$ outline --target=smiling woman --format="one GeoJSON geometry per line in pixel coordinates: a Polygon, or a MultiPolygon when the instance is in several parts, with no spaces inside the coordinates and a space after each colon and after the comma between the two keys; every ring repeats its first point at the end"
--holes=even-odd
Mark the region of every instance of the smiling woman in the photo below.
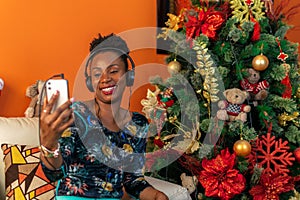
{"type": "Polygon", "coordinates": [[[96,99],[100,101],[95,101],[99,104],[103,102],[111,104],[112,103],[121,100],[123,93],[125,89],[125,81],[124,77],[126,72],[126,68],[124,63],[117,53],[113,52],[104,52],[96,55],[91,65],[91,78],[96,98],[96,99]]]}
{"type": "MultiPolygon", "coordinates": [[[[129,50],[124,40],[120,37],[113,34],[104,37],[100,35],[91,42],[90,54],[85,68],[86,84],[89,90],[94,93],[93,99],[83,102],[67,102],[61,106],[53,113],[45,112],[41,113],[41,144],[43,151],[41,151],[41,159],[46,176],[52,181],[60,180],[57,190],[57,199],[73,199],[73,197],[86,197],[100,199],[111,198],[118,199],[122,198],[124,189],[129,195],[142,200],[169,200],[165,194],[153,188],[145,179],[143,173],[148,127],[148,120],[142,115],[120,107],[125,86],[132,86],[134,76],[128,76],[128,57],[129,50]],[[62,133],[68,128],[68,136],[62,133]],[[52,152],[56,152],[55,156],[52,152]]],[[[44,110],[50,110],[60,94],[56,94],[44,106],[44,110]]]]}

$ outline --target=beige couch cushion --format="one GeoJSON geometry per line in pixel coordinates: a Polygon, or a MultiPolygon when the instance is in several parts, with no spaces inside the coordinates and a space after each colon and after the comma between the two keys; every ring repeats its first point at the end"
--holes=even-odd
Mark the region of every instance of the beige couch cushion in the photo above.
{"type": "MultiPolygon", "coordinates": [[[[0,117],[0,144],[6,143],[11,144],[17,144],[36,145],[36,146],[39,144],[38,139],[38,118],[27,118],[23,117],[11,118],[0,117]]],[[[1,161],[0,164],[0,199],[5,199],[5,186],[4,179],[5,181],[4,174],[3,158],[3,154],[1,151],[0,156],[1,161]]]]}

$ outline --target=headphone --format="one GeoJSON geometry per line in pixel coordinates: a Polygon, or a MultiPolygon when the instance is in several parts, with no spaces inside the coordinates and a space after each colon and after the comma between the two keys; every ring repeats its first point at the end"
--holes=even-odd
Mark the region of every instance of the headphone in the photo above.
{"type": "Polygon", "coordinates": [[[85,66],[85,71],[84,73],[85,77],[86,85],[89,90],[89,91],[94,92],[94,89],[92,83],[91,77],[88,73],[88,67],[91,61],[95,55],[102,51],[111,50],[117,51],[121,53],[123,54],[121,55],[125,55],[130,62],[131,66],[132,69],[127,71],[126,74],[126,86],[130,87],[133,86],[135,74],[135,64],[133,60],[129,55],[129,54],[122,50],[121,49],[108,47],[109,48],[103,48],[95,50],[91,52],[85,66]]]}

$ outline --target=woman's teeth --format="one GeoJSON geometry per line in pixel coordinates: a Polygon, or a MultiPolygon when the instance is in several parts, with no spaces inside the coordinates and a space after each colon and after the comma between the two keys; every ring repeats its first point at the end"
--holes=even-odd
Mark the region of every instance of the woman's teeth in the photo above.
{"type": "Polygon", "coordinates": [[[117,87],[115,86],[111,87],[103,88],[102,91],[108,93],[106,92],[111,92],[117,87]]]}

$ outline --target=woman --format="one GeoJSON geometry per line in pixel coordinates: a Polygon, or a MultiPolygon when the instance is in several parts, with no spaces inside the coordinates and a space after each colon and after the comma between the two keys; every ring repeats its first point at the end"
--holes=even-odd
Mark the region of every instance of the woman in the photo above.
{"type": "Polygon", "coordinates": [[[41,139],[41,159],[44,172],[51,181],[59,180],[57,188],[57,199],[74,199],[84,197],[99,199],[111,198],[118,199],[125,199],[124,190],[131,196],[143,200],[169,200],[166,195],[152,187],[144,178],[142,172],[148,126],[146,118],[138,113],[132,113],[120,107],[123,93],[126,86],[132,77],[128,76],[128,48],[126,43],[118,36],[112,34],[104,37],[95,38],[90,45],[90,56],[87,62],[85,73],[89,90],[94,91],[94,99],[83,103],[79,102],[74,103],[72,98],[52,113],[50,112],[60,93],[53,94],[49,102],[45,102],[40,121],[41,139]]]}

